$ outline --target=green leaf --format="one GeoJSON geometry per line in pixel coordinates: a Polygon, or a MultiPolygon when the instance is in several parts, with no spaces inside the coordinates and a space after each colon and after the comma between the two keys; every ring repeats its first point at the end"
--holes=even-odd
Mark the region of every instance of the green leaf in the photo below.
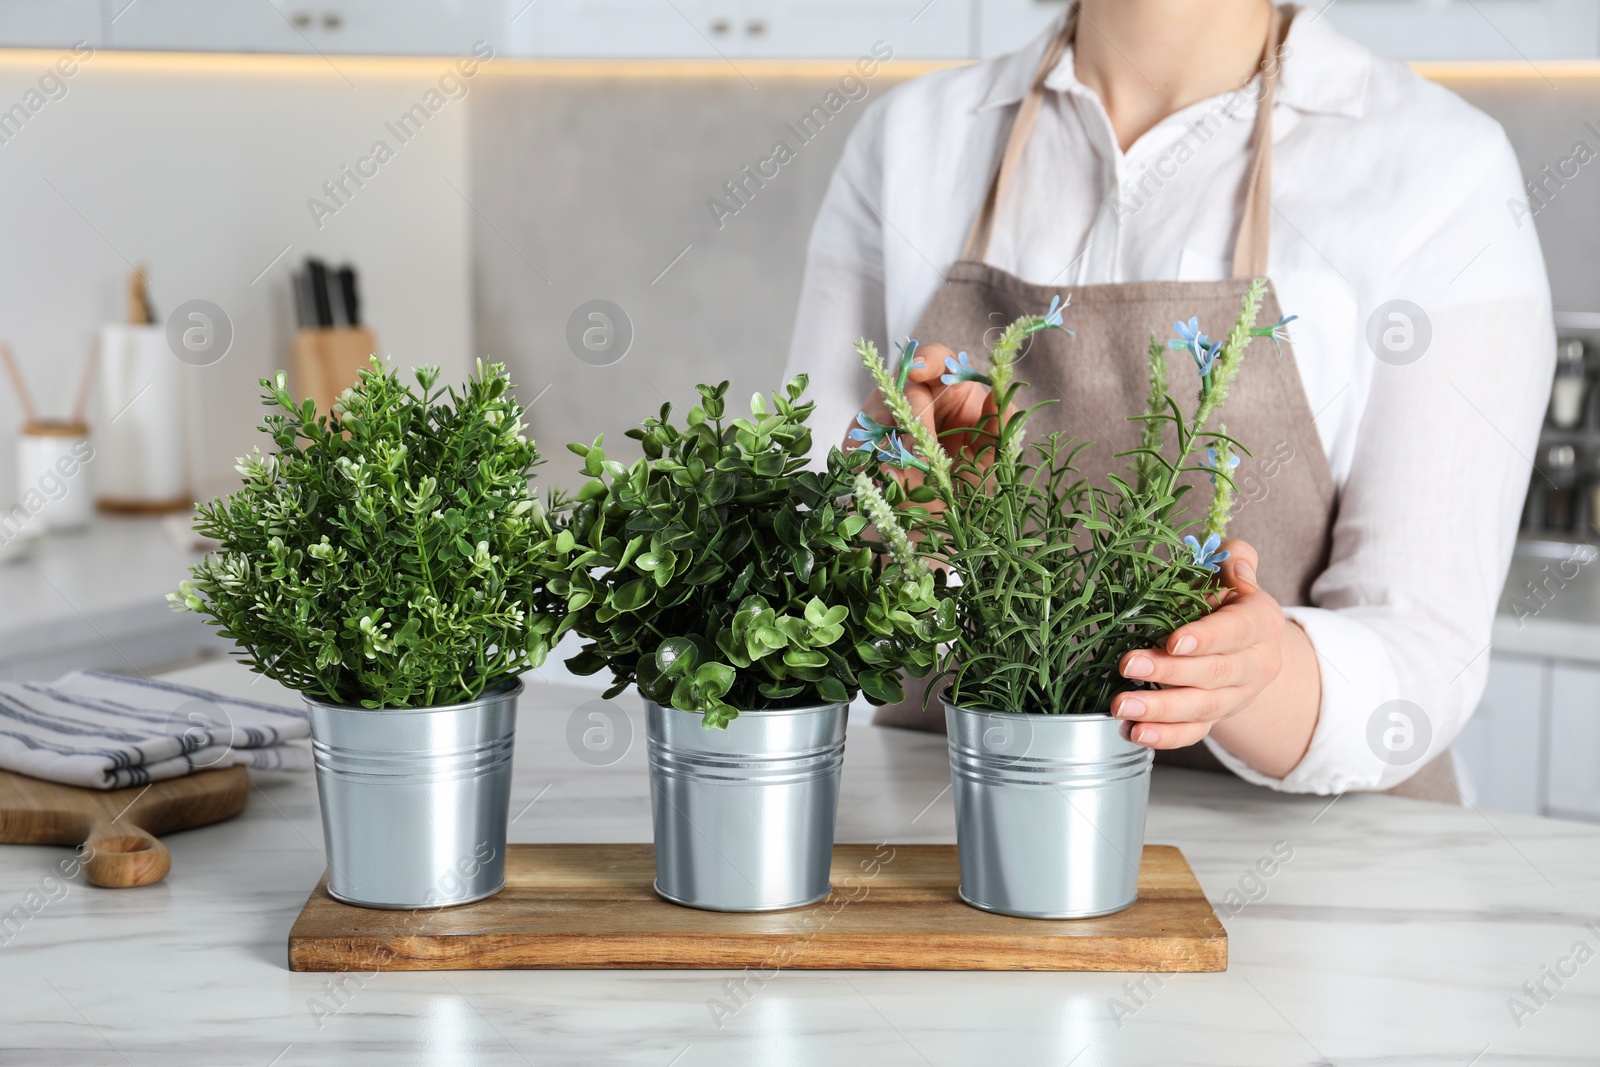
{"type": "Polygon", "coordinates": [[[823,678],[818,684],[818,693],[822,700],[829,703],[844,703],[850,701],[850,694],[844,683],[834,676],[830,675],[823,678]]]}
{"type": "Polygon", "coordinates": [[[618,588],[611,598],[611,602],[617,610],[628,612],[636,611],[648,604],[653,597],[653,583],[645,579],[636,579],[618,588]]]}
{"type": "Polygon", "coordinates": [[[711,697],[720,697],[732,687],[736,678],[736,673],[732,667],[719,662],[707,662],[699,665],[694,674],[697,689],[711,697]]]}
{"type": "Polygon", "coordinates": [[[876,671],[868,671],[858,674],[857,679],[863,693],[870,702],[879,705],[900,703],[904,698],[903,688],[896,673],[876,671]]]}
{"type": "Polygon", "coordinates": [[[692,641],[683,637],[674,637],[662,642],[655,654],[656,663],[662,676],[672,678],[692,672],[699,661],[699,652],[692,641]]]}

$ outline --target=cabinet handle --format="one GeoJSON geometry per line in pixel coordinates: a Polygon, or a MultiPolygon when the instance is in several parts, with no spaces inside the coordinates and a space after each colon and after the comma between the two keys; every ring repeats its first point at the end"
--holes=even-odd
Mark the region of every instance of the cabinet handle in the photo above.
{"type": "Polygon", "coordinates": [[[746,25],[746,34],[752,36],[761,36],[765,34],[767,29],[767,25],[764,20],[756,19],[752,19],[746,25]]]}
{"type": "Polygon", "coordinates": [[[341,28],[343,20],[341,15],[337,12],[330,11],[323,14],[322,19],[323,29],[331,31],[335,31],[341,28]]]}
{"type": "Polygon", "coordinates": [[[291,19],[291,23],[295,28],[303,30],[312,26],[313,18],[309,12],[303,11],[297,11],[292,14],[291,19]]]}
{"type": "Polygon", "coordinates": [[[711,32],[716,35],[725,35],[729,33],[731,29],[731,22],[727,19],[716,19],[710,25],[711,32]]]}

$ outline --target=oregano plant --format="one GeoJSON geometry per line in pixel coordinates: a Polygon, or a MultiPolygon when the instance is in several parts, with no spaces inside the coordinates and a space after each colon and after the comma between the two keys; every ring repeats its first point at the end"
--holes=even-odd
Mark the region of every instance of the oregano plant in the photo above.
{"type": "Polygon", "coordinates": [[[580,674],[611,670],[611,696],[633,683],[648,700],[702,715],[707,727],[725,727],[739,712],[849,701],[859,692],[878,705],[903,699],[901,672],[924,676],[934,665],[936,643],[953,635],[954,605],[940,600],[940,582],[908,543],[886,547],[863,536],[867,520],[844,505],[868,459],[831,450],[823,470],[806,469],[811,434],[805,423],[815,405],[801,400],[807,379],[800,375],[768,398],[756,393],[747,418],[726,415],[727,383],[697,386],[701,402],[675,423],[670,404],[627,435],[638,442],[644,455],[631,465],[607,458],[601,441],[571,445],[589,478],[564,521],[579,550],[564,590],[576,628],[589,642],[568,665],[580,674]]]}
{"type": "Polygon", "coordinates": [[[502,364],[479,365],[463,391],[439,387],[436,366],[415,370],[415,389],[375,358],[327,414],[318,414],[311,399],[297,404],[287,391],[284,373],[262,383],[268,413],[262,426],[276,450],[240,458],[241,489],[199,507],[195,530],[220,542],[169,598],[176,609],[198,611],[240,648],[247,666],[317,700],[372,708],[431,706],[473,700],[490,686],[541,664],[564,628],[565,604],[546,584],[565,576],[572,535],[555,532],[528,481],[540,455],[526,428],[502,364]]]}

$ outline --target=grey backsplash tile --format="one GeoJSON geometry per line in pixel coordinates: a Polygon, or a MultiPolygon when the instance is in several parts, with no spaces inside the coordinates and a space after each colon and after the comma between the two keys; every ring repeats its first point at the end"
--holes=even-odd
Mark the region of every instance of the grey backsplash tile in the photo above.
{"type": "MultiPolygon", "coordinates": [[[[738,78],[498,78],[478,91],[472,116],[472,150],[475,349],[507,363],[530,410],[530,424],[550,462],[540,473],[546,484],[576,484],[578,462],[563,446],[603,431],[613,456],[638,455],[622,432],[670,399],[679,411],[692,403],[694,383],[732,379],[732,405],[742,406],[754,390],[775,388],[785,363],[810,226],[848,133],[867,101],[851,102],[720,229],[707,203],[744,167],[770,155],[777,140],[799,143],[786,126],[820,100],[837,78],[759,76],[759,89],[738,78]],[[598,297],[621,306],[632,321],[634,337],[629,354],[611,366],[592,366],[574,356],[565,339],[568,318],[579,305],[598,297]]],[[[886,71],[870,82],[872,100],[894,83],[886,71]]]]}

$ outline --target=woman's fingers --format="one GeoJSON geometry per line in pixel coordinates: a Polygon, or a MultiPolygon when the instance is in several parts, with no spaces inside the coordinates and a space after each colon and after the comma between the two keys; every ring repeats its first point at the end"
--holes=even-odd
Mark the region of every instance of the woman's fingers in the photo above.
{"type": "Polygon", "coordinates": [[[915,361],[909,373],[909,380],[923,384],[939,383],[940,376],[947,372],[945,364],[946,358],[955,359],[956,353],[947,346],[939,343],[930,343],[918,346],[915,357],[915,361]]]}
{"type": "Polygon", "coordinates": [[[1220,548],[1229,552],[1229,557],[1220,566],[1219,577],[1224,587],[1245,593],[1257,591],[1256,572],[1259,562],[1258,554],[1254,547],[1242,540],[1223,541],[1220,548]]]}
{"type": "Polygon", "coordinates": [[[1183,659],[1210,656],[1224,656],[1238,653],[1277,636],[1283,624],[1282,610],[1270,596],[1260,591],[1244,594],[1233,594],[1217,609],[1203,618],[1174,630],[1163,644],[1165,652],[1169,658],[1183,659]]]}
{"type": "Polygon", "coordinates": [[[1199,742],[1210,732],[1211,724],[1207,723],[1169,723],[1155,724],[1139,723],[1134,725],[1130,732],[1130,739],[1136,743],[1154,749],[1166,750],[1185,747],[1199,742]]]}
{"type": "Polygon", "coordinates": [[[1181,687],[1166,689],[1150,689],[1125,692],[1117,695],[1112,702],[1112,714],[1119,718],[1146,723],[1210,723],[1224,717],[1243,696],[1242,691],[1234,687],[1204,688],[1181,687]]]}
{"type": "Polygon", "coordinates": [[[1142,682],[1170,686],[1189,686],[1210,689],[1216,689],[1243,684],[1251,670],[1250,658],[1242,654],[1175,657],[1157,650],[1141,650],[1125,654],[1120,670],[1123,677],[1142,682]]]}
{"type": "Polygon", "coordinates": [[[1118,665],[1122,676],[1156,687],[1119,693],[1112,701],[1111,713],[1134,723],[1131,735],[1137,743],[1156,748],[1174,748],[1195,742],[1207,734],[1212,724],[1248,705],[1282,670],[1284,615],[1276,601],[1256,585],[1257,554],[1253,547],[1242,541],[1224,542],[1230,554],[1220,569],[1219,606],[1207,616],[1178,628],[1156,649],[1135,650],[1124,655],[1118,665]]]}

